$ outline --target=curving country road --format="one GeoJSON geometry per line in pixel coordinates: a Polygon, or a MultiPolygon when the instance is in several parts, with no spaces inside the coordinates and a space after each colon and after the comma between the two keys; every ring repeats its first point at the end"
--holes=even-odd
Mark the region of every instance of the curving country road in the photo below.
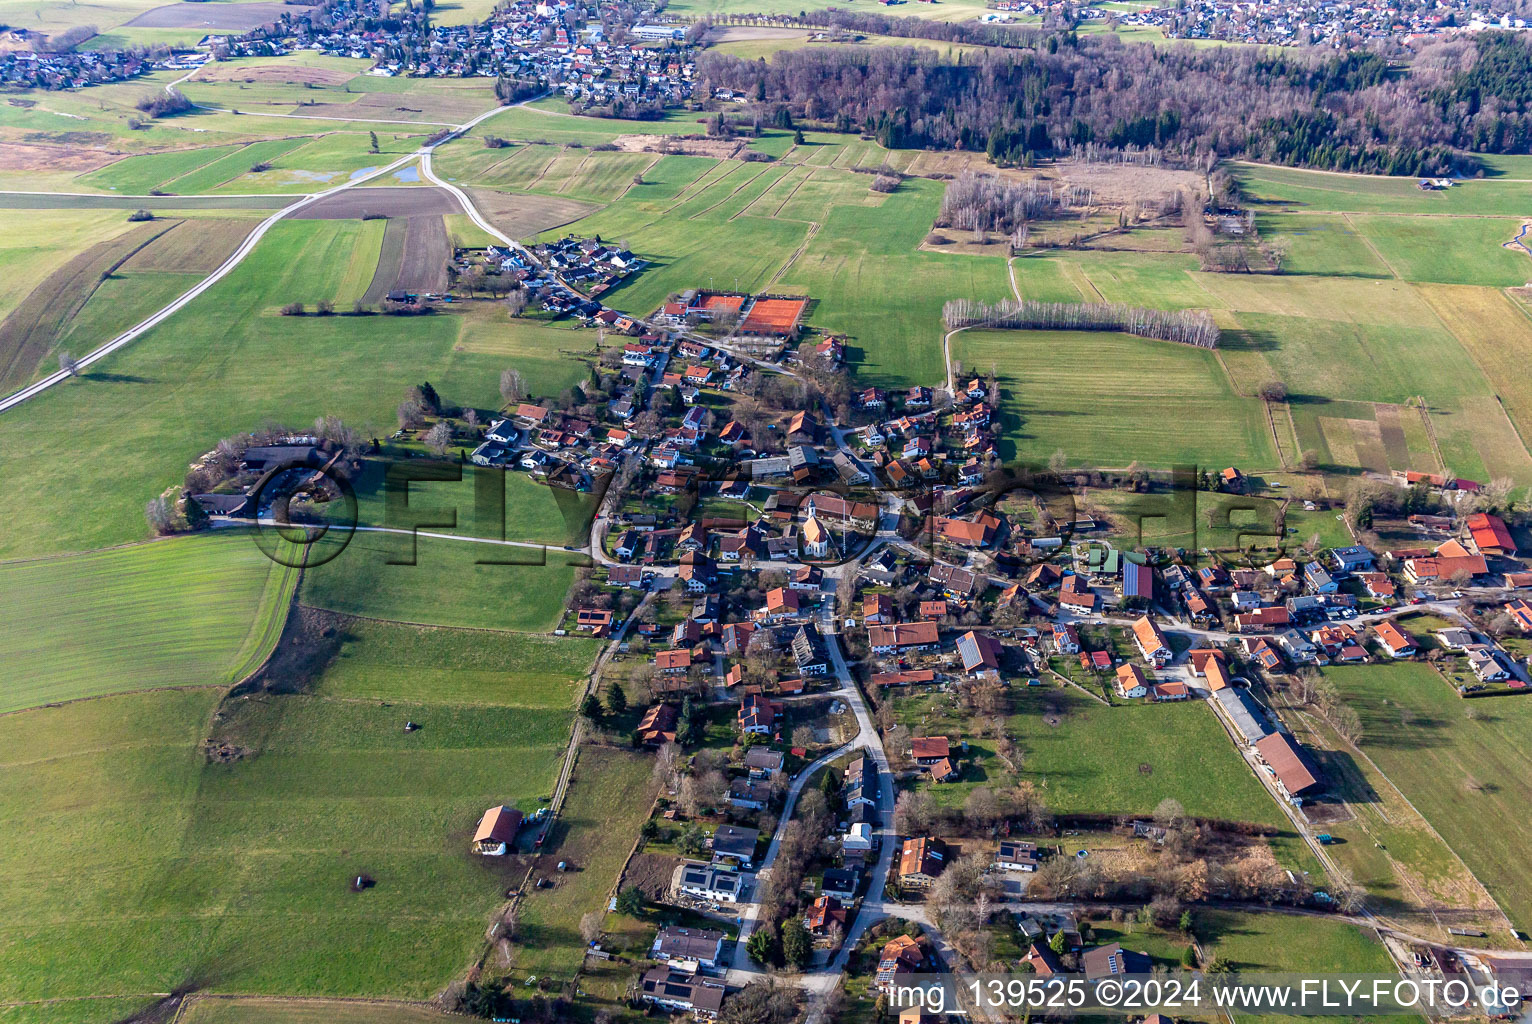
{"type": "MultiPolygon", "coordinates": [[[[264,219],[229,257],[203,280],[147,318],[76,360],[76,369],[83,369],[121,349],[173,316],[233,271],[254,249],[264,235],[279,221],[323,199],[356,187],[419,159],[426,178],[454,194],[476,225],[517,248],[522,248],[487,223],[464,191],[438,178],[430,168],[430,156],[436,146],[453,139],[486,120],[521,103],[495,107],[456,127],[446,136],[369,172],[330,189],[302,196],[264,219]]],[[[75,373],[61,369],[0,400],[0,414],[69,379],[75,373]]],[[[170,89],[191,77],[189,73],[166,87],[170,89]]]]}

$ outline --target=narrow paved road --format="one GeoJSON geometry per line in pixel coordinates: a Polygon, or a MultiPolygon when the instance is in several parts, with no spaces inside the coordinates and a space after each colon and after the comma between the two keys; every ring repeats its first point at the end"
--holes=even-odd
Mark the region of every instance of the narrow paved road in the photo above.
{"type": "MultiPolygon", "coordinates": [[[[199,283],[141,322],[75,361],[78,369],[89,367],[129,344],[173,316],[232,272],[254,249],[264,235],[279,221],[318,201],[392,172],[419,158],[426,177],[455,195],[471,218],[482,228],[511,245],[516,245],[486,222],[462,190],[437,178],[430,168],[430,154],[439,145],[454,138],[478,124],[519,104],[493,108],[458,126],[446,137],[403,156],[384,166],[330,189],[300,197],[293,203],[278,210],[262,221],[229,258],[199,283]]],[[[61,369],[0,400],[0,413],[9,410],[67,380],[75,374],[61,369]]],[[[169,85],[168,90],[191,76],[187,75],[169,85]]]]}

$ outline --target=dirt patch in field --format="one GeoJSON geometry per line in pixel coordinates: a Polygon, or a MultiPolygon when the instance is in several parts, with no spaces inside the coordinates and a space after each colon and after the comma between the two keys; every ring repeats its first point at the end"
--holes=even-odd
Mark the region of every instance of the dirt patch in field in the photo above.
{"type": "Polygon", "coordinates": [[[983,154],[951,151],[919,153],[906,169],[906,173],[921,176],[956,176],[966,171],[1017,181],[1031,180],[1091,188],[1092,205],[1100,207],[1128,206],[1136,201],[1155,201],[1186,189],[1201,194],[1205,187],[1201,175],[1193,170],[1180,170],[1162,167],[1141,167],[1128,164],[1066,161],[1035,168],[1000,168],[991,164],[983,154]]]}
{"type": "Polygon", "coordinates": [[[700,156],[718,159],[731,159],[736,157],[745,149],[746,143],[742,140],[728,140],[700,137],[693,138],[636,134],[619,136],[612,141],[622,151],[640,153],[662,153],[676,155],[700,156]]]}
{"type": "Polygon", "coordinates": [[[624,871],[622,886],[635,885],[652,901],[659,901],[667,892],[676,868],[683,860],[678,857],[659,854],[641,853],[631,858],[624,871]]]}
{"type": "Polygon", "coordinates": [[[150,10],[126,23],[128,27],[213,29],[244,32],[275,22],[288,7],[280,3],[188,3],[171,4],[150,10]]]}
{"type": "Polygon", "coordinates": [[[0,148],[0,171],[16,171],[29,172],[52,171],[84,172],[107,165],[123,155],[119,151],[85,148],[69,145],[33,144],[7,141],[0,148]]]}
{"type": "Polygon", "coordinates": [[[448,285],[446,265],[452,252],[442,216],[414,216],[408,219],[402,262],[395,285],[397,289],[413,293],[444,292],[448,285]]]}
{"type": "Polygon", "coordinates": [[[256,226],[255,219],[218,218],[183,221],[132,255],[122,266],[124,271],[161,271],[210,273],[225,261],[256,226]]]}
{"type": "Polygon", "coordinates": [[[340,85],[358,76],[353,73],[336,69],[286,65],[242,66],[236,62],[223,62],[207,66],[197,74],[194,80],[208,82],[233,81],[252,83],[311,84],[320,85],[340,85]]]}
{"type": "Polygon", "coordinates": [[[570,223],[589,215],[599,209],[598,205],[567,198],[530,195],[514,195],[483,188],[470,188],[468,191],[475,205],[489,222],[499,230],[512,238],[526,239],[544,231],[570,223]]]}
{"type": "Polygon", "coordinates": [[[1089,187],[1092,191],[1094,205],[1124,206],[1140,200],[1153,200],[1185,190],[1200,194],[1204,189],[1204,179],[1199,172],[1192,170],[1179,170],[1162,167],[1146,167],[1108,163],[1067,162],[1054,165],[1048,169],[1066,184],[1089,187]]]}
{"type": "Polygon", "coordinates": [[[462,213],[462,208],[457,199],[444,189],[431,186],[416,187],[381,187],[348,189],[309,205],[294,215],[295,219],[356,219],[368,215],[379,215],[391,218],[403,218],[462,213]]]}
{"type": "Polygon", "coordinates": [[[150,222],[130,230],[114,239],[91,247],[51,274],[27,295],[0,324],[0,386],[7,391],[26,383],[71,321],[98,287],[103,278],[117,269],[138,250],[172,227],[174,223],[150,222]]]}

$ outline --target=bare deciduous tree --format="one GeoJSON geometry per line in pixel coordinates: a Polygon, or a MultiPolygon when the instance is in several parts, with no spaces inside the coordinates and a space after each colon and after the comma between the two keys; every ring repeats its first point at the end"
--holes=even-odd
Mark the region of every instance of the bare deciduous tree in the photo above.
{"type": "Polygon", "coordinates": [[[438,456],[444,455],[453,439],[453,432],[450,425],[445,420],[436,422],[427,433],[424,439],[424,443],[431,452],[438,456]]]}

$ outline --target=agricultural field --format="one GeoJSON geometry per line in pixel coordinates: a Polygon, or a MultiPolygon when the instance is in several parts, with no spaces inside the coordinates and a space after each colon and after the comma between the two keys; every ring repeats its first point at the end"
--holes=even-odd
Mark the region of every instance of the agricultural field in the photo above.
{"type": "Polygon", "coordinates": [[[1532,888],[1514,867],[1517,851],[1529,842],[1525,817],[1516,810],[1532,801],[1525,753],[1532,739],[1532,704],[1515,698],[1462,700],[1431,666],[1421,663],[1399,663],[1380,666],[1326,668],[1324,674],[1362,718],[1361,750],[1437,831],[1485,885],[1518,928],[1532,925],[1532,888]]]}
{"type": "Polygon", "coordinates": [[[252,998],[194,998],[178,1018],[182,1024],[452,1024],[462,1019],[428,1005],[407,1003],[383,1003],[379,1002],[353,1003],[319,1000],[252,998]]]}
{"type": "Polygon", "coordinates": [[[489,409],[498,407],[498,363],[490,373],[481,363],[461,378],[450,370],[459,325],[453,318],[279,317],[276,310],[283,302],[331,299],[342,310],[363,293],[377,260],[383,222],[310,221],[277,223],[240,269],[170,321],[75,380],[40,397],[21,415],[0,418],[0,443],[13,450],[45,451],[48,437],[73,437],[75,459],[31,463],[9,459],[0,469],[0,504],[5,506],[7,556],[77,550],[138,539],[144,535],[143,503],[183,477],[187,463],[223,436],[249,429],[268,419],[307,424],[324,413],[338,415],[370,433],[391,432],[402,380],[430,379],[458,401],[489,409]],[[48,511],[67,505],[76,513],[62,520],[48,511]]]}
{"type": "Polygon", "coordinates": [[[57,369],[56,352],[66,351],[78,356],[94,349],[196,284],[205,275],[226,259],[255,225],[253,218],[228,218],[195,220],[159,220],[135,225],[110,241],[96,244],[52,273],[20,301],[0,323],[0,387],[13,388],[57,369]]]}
{"type": "MultiPolygon", "coordinates": [[[[784,14],[797,15],[802,11],[830,5],[805,5],[797,0],[680,0],[667,8],[672,14],[692,18],[713,14],[784,14]]],[[[933,20],[952,21],[964,21],[979,17],[986,9],[983,4],[972,0],[937,0],[935,2],[912,5],[900,10],[900,14],[933,20]]]]}
{"type": "Polygon", "coordinates": [[[848,359],[870,383],[892,384],[934,380],[940,373],[940,305],[954,293],[998,299],[1007,293],[1003,265],[961,256],[917,251],[916,246],[934,216],[941,186],[913,179],[891,197],[869,192],[866,177],[806,164],[737,163],[667,155],[609,208],[559,230],[619,239],[653,263],[643,273],[610,293],[609,302],[636,312],[651,312],[672,292],[701,286],[807,295],[817,301],[807,323],[848,336],[848,359]],[[935,287],[912,290],[897,283],[914,276],[935,287]]]}
{"type": "Polygon", "coordinates": [[[112,693],[178,686],[220,686],[239,681],[259,666],[274,645],[296,583],[296,572],[270,561],[247,537],[204,535],[69,556],[0,563],[0,592],[6,593],[10,624],[0,639],[0,659],[6,663],[8,681],[0,695],[0,712],[112,693]]]}
{"type": "MultiPolygon", "coordinates": [[[[348,614],[425,624],[540,633],[554,628],[562,614],[565,597],[575,576],[569,555],[557,550],[499,547],[475,542],[358,532],[334,559],[305,571],[299,598],[307,605],[348,614]],[[487,559],[516,560],[511,564],[478,564],[487,559]],[[415,564],[397,564],[413,557],[415,564]]],[[[319,557],[331,553],[329,538],[315,546],[319,557]]]]}
{"type": "Polygon", "coordinates": [[[1429,192],[1418,189],[1416,178],[1390,177],[1307,170],[1233,162],[1228,166],[1243,190],[1289,212],[1436,215],[1456,214],[1510,217],[1526,214],[1524,183],[1492,178],[1459,182],[1451,189],[1429,192]]]}
{"type": "Polygon", "coordinates": [[[1073,689],[1051,686],[1027,689],[1018,695],[1016,711],[1008,721],[1008,730],[1026,757],[1022,777],[1038,786],[1051,812],[1067,814],[1074,812],[1149,814],[1166,797],[1176,798],[1192,816],[1284,826],[1287,819],[1238,755],[1210,708],[1198,700],[1184,704],[1104,706],[1073,689]]]}
{"type": "Polygon", "coordinates": [[[1338,974],[1393,974],[1396,969],[1376,935],[1346,922],[1278,914],[1254,914],[1207,910],[1195,913],[1195,932],[1213,956],[1225,961],[1237,972],[1287,972],[1320,971],[1338,974]]]}
{"type": "MultiPolygon", "coordinates": [[[[27,382],[52,349],[55,341],[106,275],[118,268],[131,256],[171,227],[164,223],[136,224],[93,244],[86,242],[73,258],[49,271],[25,266],[32,251],[31,247],[18,247],[0,252],[0,263],[17,265],[18,290],[0,325],[0,384],[8,388],[27,382]]],[[[91,217],[104,236],[112,230],[106,216],[91,217]]],[[[19,229],[22,215],[9,215],[14,218],[19,229]]],[[[48,259],[38,261],[46,267],[48,259]]]]}
{"type": "MultiPolygon", "coordinates": [[[[1281,276],[1202,273],[1190,256],[1172,253],[1065,252],[1015,261],[1017,289],[1022,297],[1053,301],[1104,301],[1163,308],[1211,309],[1224,332],[1217,359],[1236,395],[1252,396],[1268,381],[1282,381],[1290,397],[1270,410],[1281,466],[1311,455],[1320,467],[1334,472],[1447,469],[1470,479],[1532,481],[1532,458],[1524,443],[1532,424],[1532,402],[1521,394],[1524,375],[1512,370],[1532,320],[1497,288],[1532,277],[1532,259],[1502,247],[1520,222],[1492,215],[1494,204],[1481,202],[1474,213],[1453,216],[1387,207],[1387,215],[1263,209],[1258,222],[1266,238],[1288,250],[1289,259],[1281,276]]],[[[1236,170],[1255,199],[1281,202],[1283,183],[1314,182],[1356,198],[1390,194],[1392,188],[1414,205],[1442,194],[1420,192],[1412,182],[1239,165],[1236,170]]],[[[1460,195],[1489,197],[1470,181],[1460,195]]],[[[970,342],[959,335],[954,353],[970,342]]]]}
{"type": "Polygon", "coordinates": [[[1327,814],[1324,829],[1340,840],[1327,851],[1368,894],[1369,909],[1415,934],[1432,934],[1447,940],[1446,927],[1455,926],[1493,932],[1503,927],[1504,920],[1489,893],[1406,798],[1370,760],[1360,756],[1321,719],[1288,708],[1284,719],[1295,729],[1298,739],[1314,756],[1333,793],[1351,816],[1327,814]]]}
{"type": "Polygon", "coordinates": [[[973,373],[997,372],[1003,395],[1001,404],[1002,456],[1044,463],[1061,450],[1072,463],[1103,466],[1193,464],[1271,465],[1277,460],[1260,401],[1237,394],[1213,352],[1180,345],[1106,333],[967,330],[953,337],[953,356],[973,373]],[[1151,423],[1167,429],[1149,429],[1151,423]]]}
{"type": "Polygon", "coordinates": [[[0,976],[12,998],[67,998],[101,991],[154,993],[187,981],[206,990],[278,995],[364,995],[427,999],[472,961],[482,944],[482,927],[499,905],[512,862],[491,863],[469,855],[466,838],[484,807],[505,801],[530,812],[551,789],[569,734],[576,688],[586,663],[559,651],[525,689],[517,684],[527,649],[488,632],[454,633],[341,621],[333,677],[322,663],[304,693],[231,701],[209,726],[221,695],[209,688],[116,696],[0,718],[0,749],[5,750],[0,815],[9,824],[0,857],[7,879],[0,976]],[[199,748],[208,731],[230,756],[209,763],[199,748]],[[375,883],[359,893],[348,883],[362,873],[375,883]],[[444,694],[435,684],[461,672],[444,694]],[[413,734],[401,729],[406,718],[421,725],[413,734]]]}
{"type": "Polygon", "coordinates": [[[578,923],[585,913],[604,910],[643,821],[649,816],[654,795],[651,758],[625,750],[587,744],[580,751],[566,800],[547,843],[574,867],[569,872],[546,872],[554,887],[530,892],[519,906],[516,943],[507,951],[509,960],[491,957],[491,973],[519,977],[547,975],[561,981],[572,978],[584,959],[578,923]]]}

